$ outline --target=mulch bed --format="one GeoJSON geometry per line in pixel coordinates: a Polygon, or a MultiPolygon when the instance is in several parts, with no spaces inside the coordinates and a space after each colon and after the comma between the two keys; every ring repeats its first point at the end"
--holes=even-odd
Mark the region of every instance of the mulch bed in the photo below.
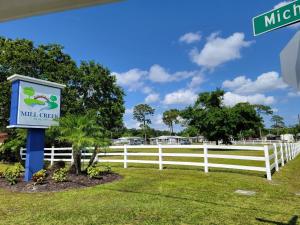
{"type": "Polygon", "coordinates": [[[24,192],[28,193],[45,192],[56,192],[71,189],[82,188],[94,186],[103,184],[108,183],[122,179],[121,175],[114,173],[107,173],[97,179],[91,179],[85,175],[81,175],[69,174],[68,177],[68,181],[64,182],[60,182],[58,183],[51,179],[51,176],[48,176],[43,184],[34,185],[34,181],[26,182],[23,181],[23,177],[19,178],[17,184],[13,185],[8,184],[4,178],[0,178],[0,188],[4,188],[13,192],[24,192]]]}

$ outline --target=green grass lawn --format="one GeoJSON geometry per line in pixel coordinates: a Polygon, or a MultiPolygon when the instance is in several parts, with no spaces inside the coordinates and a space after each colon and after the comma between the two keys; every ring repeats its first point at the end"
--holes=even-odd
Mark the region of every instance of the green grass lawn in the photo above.
{"type": "MultiPolygon", "coordinates": [[[[122,180],[112,183],[83,189],[52,193],[39,193],[35,194],[13,193],[0,189],[0,224],[111,224],[230,224],[300,224],[300,219],[296,222],[298,215],[300,218],[300,196],[294,194],[300,192],[300,156],[282,168],[279,173],[275,173],[271,182],[265,179],[263,173],[215,169],[212,173],[205,174],[201,168],[179,167],[168,167],[164,171],[159,171],[156,166],[141,165],[137,168],[131,166],[127,169],[122,169],[121,165],[113,166],[113,170],[123,176],[122,180]],[[256,191],[256,196],[244,196],[234,193],[238,189],[256,191]]],[[[0,169],[5,167],[8,165],[0,165],[0,169]]]]}

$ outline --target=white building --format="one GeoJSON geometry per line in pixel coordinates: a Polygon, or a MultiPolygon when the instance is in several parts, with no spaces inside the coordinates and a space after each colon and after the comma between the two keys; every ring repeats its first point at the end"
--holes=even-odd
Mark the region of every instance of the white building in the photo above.
{"type": "Polygon", "coordinates": [[[116,145],[140,145],[144,144],[144,139],[140,137],[123,137],[113,140],[113,144],[116,145]]]}
{"type": "Polygon", "coordinates": [[[159,136],[161,137],[151,138],[150,139],[150,144],[155,145],[159,144],[174,145],[181,144],[186,141],[188,141],[188,138],[179,136],[159,136]]]}
{"type": "Polygon", "coordinates": [[[284,134],[280,135],[281,142],[282,141],[287,142],[294,142],[294,135],[292,134],[284,134]]]}

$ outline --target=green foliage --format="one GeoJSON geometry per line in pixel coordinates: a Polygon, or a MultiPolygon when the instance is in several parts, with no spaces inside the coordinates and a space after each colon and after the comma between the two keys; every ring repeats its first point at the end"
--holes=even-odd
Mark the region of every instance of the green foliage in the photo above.
{"type": "Polygon", "coordinates": [[[27,130],[25,129],[10,129],[9,131],[9,135],[7,140],[5,140],[4,144],[0,146],[0,159],[4,160],[5,161],[19,161],[20,156],[19,152],[21,147],[25,146],[25,142],[27,134],[27,130]]]}
{"type": "Polygon", "coordinates": [[[87,147],[95,146],[97,149],[98,145],[102,147],[110,145],[109,132],[105,128],[98,125],[97,120],[96,114],[93,110],[83,116],[79,115],[72,115],[70,114],[64,117],[60,118],[59,122],[61,126],[52,128],[59,131],[58,140],[72,144],[73,152],[74,164],[77,175],[81,172],[81,153],[80,151],[87,147]]]}
{"type": "Polygon", "coordinates": [[[14,166],[17,172],[20,174],[23,172],[24,172],[24,168],[21,163],[16,163],[14,166]]]}
{"type": "Polygon", "coordinates": [[[147,104],[139,104],[134,107],[133,114],[133,118],[142,124],[139,126],[142,128],[144,132],[144,137],[146,142],[147,136],[146,131],[149,126],[147,125],[151,124],[151,119],[148,117],[153,115],[155,111],[152,107],[147,104]]]}
{"type": "Polygon", "coordinates": [[[99,178],[101,175],[106,174],[111,172],[111,167],[107,165],[103,165],[99,166],[92,166],[88,167],[87,172],[88,176],[91,178],[99,178]]]}
{"type": "Polygon", "coordinates": [[[272,128],[284,128],[285,126],[284,120],[283,117],[282,117],[278,115],[273,115],[271,118],[271,122],[273,123],[272,126],[272,128]]]}
{"type": "MultiPolygon", "coordinates": [[[[62,117],[68,113],[85,115],[89,109],[94,109],[97,113],[97,124],[103,127],[113,133],[124,126],[122,120],[125,109],[124,106],[124,91],[116,84],[116,77],[106,68],[95,62],[81,62],[78,67],[76,63],[68,54],[64,53],[62,46],[55,44],[35,46],[31,40],[19,39],[13,40],[8,38],[0,37],[0,63],[1,67],[0,72],[0,94],[1,98],[0,105],[0,130],[5,130],[8,123],[10,107],[11,84],[7,81],[7,77],[11,76],[11,74],[20,74],[50,81],[66,84],[66,88],[62,92],[62,117]]],[[[26,90],[26,94],[33,95],[32,90],[26,90]]],[[[12,141],[16,136],[11,136],[12,141]]]]}
{"type": "Polygon", "coordinates": [[[17,179],[21,176],[22,168],[20,165],[16,165],[12,167],[9,167],[5,170],[4,175],[5,178],[7,182],[11,185],[15,185],[17,183],[17,179]]]}
{"type": "Polygon", "coordinates": [[[5,178],[5,171],[0,170],[0,178],[5,178]]]}
{"type": "Polygon", "coordinates": [[[63,182],[67,181],[68,169],[69,168],[62,168],[57,170],[53,173],[52,178],[55,182],[63,182]]]}
{"type": "MultiPolygon", "coordinates": [[[[257,110],[258,105],[252,105],[248,103],[240,103],[232,107],[227,107],[223,105],[223,99],[224,91],[217,89],[216,91],[200,93],[195,105],[188,107],[180,113],[187,123],[189,129],[196,130],[198,134],[202,134],[210,141],[217,141],[222,140],[226,144],[230,143],[232,137],[236,138],[244,135],[248,137],[250,136],[257,136],[259,132],[259,129],[263,127],[263,120],[257,110]]],[[[264,107],[260,105],[259,107],[261,111],[263,110],[267,111],[269,107],[264,107]]]]}
{"type": "Polygon", "coordinates": [[[163,113],[163,117],[162,119],[165,124],[170,128],[171,136],[174,133],[173,128],[174,124],[178,124],[179,122],[179,117],[180,111],[177,109],[172,109],[168,110],[163,113]]]}
{"type": "Polygon", "coordinates": [[[45,181],[46,177],[47,173],[46,175],[46,170],[43,169],[39,171],[34,174],[33,173],[32,180],[34,181],[35,185],[37,184],[41,184],[45,181]]]}

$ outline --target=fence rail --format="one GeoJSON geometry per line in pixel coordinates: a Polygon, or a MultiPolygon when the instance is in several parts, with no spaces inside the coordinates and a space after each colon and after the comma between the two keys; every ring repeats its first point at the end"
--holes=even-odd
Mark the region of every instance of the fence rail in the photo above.
{"type": "MultiPolygon", "coordinates": [[[[95,162],[123,163],[125,168],[127,168],[129,163],[152,164],[158,165],[160,170],[162,170],[164,165],[179,165],[203,167],[205,172],[209,172],[209,168],[215,168],[232,169],[254,171],[265,172],[268,180],[271,180],[272,170],[279,171],[279,168],[297,156],[300,152],[300,143],[274,143],[273,145],[255,146],[233,146],[211,145],[164,145],[156,145],[148,146],[150,145],[132,146],[127,145],[121,146],[112,146],[108,148],[111,150],[119,150],[119,152],[106,152],[96,154],[95,162]],[[263,167],[253,166],[222,164],[209,162],[210,159],[225,159],[244,160],[265,162],[263,167]],[[261,151],[263,156],[233,155],[235,154],[215,154],[215,150],[238,150],[247,152],[248,151],[261,151]],[[167,153],[162,151],[165,149],[196,149],[203,150],[203,153],[167,153]],[[165,157],[199,158],[203,158],[203,162],[197,162],[175,161],[164,160],[165,157]],[[134,160],[128,159],[128,156],[143,156],[158,157],[158,160],[134,160]],[[127,152],[131,149],[156,149],[159,151],[151,153],[133,152],[127,152]],[[122,159],[105,159],[111,156],[122,156],[122,159]]],[[[45,148],[44,159],[46,161],[50,161],[51,165],[56,161],[60,161],[73,162],[72,148],[53,148],[45,148]]],[[[92,153],[87,152],[93,148],[88,148],[83,151],[82,150],[83,162],[89,161],[92,153]]],[[[26,160],[26,149],[22,148],[20,152],[22,159],[26,160]]]]}

